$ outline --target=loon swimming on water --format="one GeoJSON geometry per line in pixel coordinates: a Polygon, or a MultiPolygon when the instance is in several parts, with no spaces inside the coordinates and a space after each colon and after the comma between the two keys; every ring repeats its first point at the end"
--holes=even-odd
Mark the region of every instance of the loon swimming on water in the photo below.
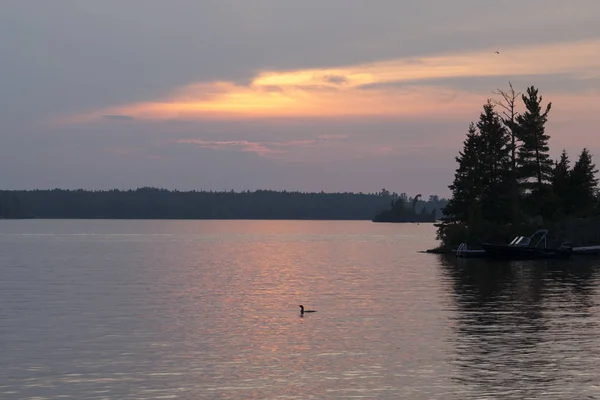
{"type": "Polygon", "coordinates": [[[317,311],[315,310],[305,310],[303,305],[299,305],[300,309],[301,309],[300,313],[302,314],[307,313],[312,313],[317,311]]]}

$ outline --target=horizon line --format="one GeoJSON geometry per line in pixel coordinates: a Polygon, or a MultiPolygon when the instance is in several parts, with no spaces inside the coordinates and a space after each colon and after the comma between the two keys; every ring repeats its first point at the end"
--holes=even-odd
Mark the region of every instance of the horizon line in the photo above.
{"type": "MultiPolygon", "coordinates": [[[[142,186],[142,187],[123,189],[116,188],[108,189],[85,189],[83,188],[69,189],[54,187],[56,188],[13,189],[0,189],[0,192],[24,192],[47,191],[82,192],[109,192],[113,191],[122,192],[128,192],[144,190],[165,191],[175,193],[232,193],[237,194],[263,192],[285,193],[304,194],[345,194],[368,195],[380,195],[382,190],[388,190],[384,187],[379,191],[368,192],[358,191],[338,191],[332,192],[322,191],[308,191],[280,189],[245,189],[241,190],[227,189],[170,189],[162,187],[142,186]]],[[[389,191],[389,196],[406,194],[411,199],[411,195],[406,192],[401,192],[389,191]]],[[[437,196],[441,200],[445,198],[436,194],[430,194],[430,196],[437,196]]],[[[423,194],[418,193],[413,196],[419,196],[423,199],[423,194]]]]}

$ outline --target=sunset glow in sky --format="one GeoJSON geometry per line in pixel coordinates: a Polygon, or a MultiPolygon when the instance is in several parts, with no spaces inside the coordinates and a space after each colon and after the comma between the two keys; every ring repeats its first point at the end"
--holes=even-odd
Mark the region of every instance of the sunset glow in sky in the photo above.
{"type": "Polygon", "coordinates": [[[143,7],[112,1],[76,3],[58,0],[51,5],[10,1],[0,4],[0,30],[9,40],[0,109],[4,123],[0,167],[7,172],[5,188],[100,188],[152,186],[183,189],[278,189],[316,191],[379,191],[383,186],[393,191],[447,195],[455,165],[454,158],[462,144],[469,122],[477,119],[483,103],[511,81],[519,92],[534,84],[553,106],[548,127],[554,156],[564,148],[575,156],[585,145],[600,157],[600,136],[597,128],[600,111],[600,25],[600,3],[584,0],[568,3],[551,0],[524,4],[510,0],[501,9],[468,0],[458,0],[451,5],[425,1],[417,5],[385,0],[369,3],[335,0],[311,1],[295,4],[270,0],[185,2],[146,1],[143,7]]]}
{"type": "Polygon", "coordinates": [[[443,79],[570,74],[583,80],[600,78],[600,39],[584,41],[561,43],[539,46],[523,46],[504,49],[500,55],[492,49],[468,53],[382,61],[334,68],[260,72],[247,85],[223,81],[194,83],[175,90],[163,99],[114,107],[79,117],[82,122],[102,118],[106,115],[121,115],[138,119],[158,120],[220,118],[319,117],[368,116],[424,116],[431,113],[433,105],[437,114],[473,111],[482,97],[459,88],[453,90],[438,82],[443,79]]]}

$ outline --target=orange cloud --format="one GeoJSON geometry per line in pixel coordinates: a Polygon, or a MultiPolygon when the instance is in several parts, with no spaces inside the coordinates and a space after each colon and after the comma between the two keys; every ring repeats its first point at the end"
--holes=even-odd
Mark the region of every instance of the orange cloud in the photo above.
{"type": "Polygon", "coordinates": [[[218,141],[211,141],[199,139],[184,139],[176,140],[175,143],[186,144],[191,144],[201,148],[215,149],[219,149],[223,150],[227,149],[254,153],[263,157],[278,158],[289,153],[293,150],[322,147],[330,147],[334,142],[336,143],[347,138],[345,135],[320,135],[317,139],[282,141],[268,141],[262,142],[242,140],[218,141]]]}
{"type": "Polygon", "coordinates": [[[230,141],[208,141],[197,139],[176,140],[176,143],[191,144],[201,148],[214,149],[232,149],[247,152],[255,153],[264,157],[283,153],[282,151],[271,148],[262,143],[242,140],[230,141]]]}
{"type": "Polygon", "coordinates": [[[107,115],[122,115],[137,119],[161,120],[170,119],[192,119],[250,117],[262,118],[267,117],[411,116],[434,114],[443,116],[473,109],[473,104],[481,104],[482,96],[464,91],[451,90],[440,85],[414,85],[418,82],[447,78],[484,77],[520,75],[538,75],[567,73],[582,79],[600,76],[600,40],[503,49],[498,55],[495,49],[461,54],[385,61],[335,68],[319,68],[281,72],[273,71],[260,73],[247,85],[240,85],[229,82],[204,82],[183,87],[164,99],[119,106],[69,118],[69,122],[82,122],[95,120],[107,115]]]}
{"type": "Polygon", "coordinates": [[[222,150],[249,152],[264,158],[284,160],[288,162],[302,163],[339,160],[358,159],[376,156],[382,156],[404,154],[421,151],[436,147],[431,144],[425,144],[418,140],[414,142],[396,145],[368,142],[358,142],[350,139],[344,135],[326,135],[320,135],[315,139],[283,141],[254,141],[242,140],[214,141],[199,139],[185,139],[175,140],[174,143],[192,145],[200,148],[222,150]]]}

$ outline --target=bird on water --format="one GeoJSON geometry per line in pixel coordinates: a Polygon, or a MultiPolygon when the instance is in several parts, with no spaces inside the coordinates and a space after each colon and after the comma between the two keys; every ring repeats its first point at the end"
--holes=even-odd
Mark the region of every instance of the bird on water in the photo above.
{"type": "Polygon", "coordinates": [[[299,305],[300,309],[300,311],[301,315],[305,313],[313,313],[317,311],[315,310],[305,310],[303,305],[299,305]]]}

